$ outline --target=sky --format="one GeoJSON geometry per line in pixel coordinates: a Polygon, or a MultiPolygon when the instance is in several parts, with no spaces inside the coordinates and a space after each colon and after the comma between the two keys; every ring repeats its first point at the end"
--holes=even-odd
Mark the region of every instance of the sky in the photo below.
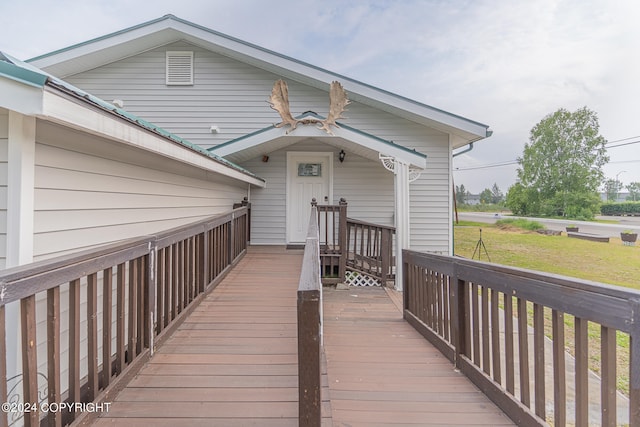
{"type": "Polygon", "coordinates": [[[516,181],[516,161],[522,154],[531,129],[547,115],[561,108],[572,111],[585,106],[598,114],[601,134],[608,142],[610,161],[604,168],[606,177],[626,184],[640,181],[640,2],[633,0],[390,0],[383,1],[305,0],[254,1],[250,0],[107,0],[0,0],[0,50],[24,60],[170,14],[209,28],[489,126],[494,136],[476,143],[473,150],[454,158],[454,181],[475,194],[496,184],[505,193],[516,181]]]}

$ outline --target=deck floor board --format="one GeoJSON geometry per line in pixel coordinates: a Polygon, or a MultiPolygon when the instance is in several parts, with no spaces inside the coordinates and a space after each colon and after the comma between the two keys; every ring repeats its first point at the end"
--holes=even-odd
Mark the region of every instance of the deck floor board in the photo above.
{"type": "MultiPolygon", "coordinates": [[[[296,294],[302,260],[301,251],[253,247],[243,259],[194,311],[112,403],[110,409],[99,417],[94,425],[125,426],[296,426],[298,422],[296,294]]],[[[398,295],[379,289],[324,290],[324,338],[327,363],[323,377],[323,426],[513,425],[509,419],[461,374],[453,370],[451,363],[426,341],[401,318],[398,295]]]]}
{"type": "Polygon", "coordinates": [[[400,304],[401,298],[392,291],[379,288],[351,288],[347,290],[324,290],[324,341],[333,424],[337,426],[398,426],[402,425],[423,426],[439,425],[456,426],[488,425],[493,426],[514,425],[515,424],[461,373],[455,371],[451,363],[403,319],[400,304]]]}

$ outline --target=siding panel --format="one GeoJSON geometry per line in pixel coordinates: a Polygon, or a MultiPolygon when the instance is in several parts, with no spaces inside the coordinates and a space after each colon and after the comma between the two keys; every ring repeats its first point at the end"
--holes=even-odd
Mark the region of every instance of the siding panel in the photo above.
{"type": "MultiPolygon", "coordinates": [[[[150,51],[68,78],[70,82],[106,100],[124,99],[126,109],[204,147],[214,146],[279,122],[279,116],[267,104],[273,84],[280,76],[182,42],[150,51]],[[193,50],[195,54],[195,78],[193,87],[166,87],[164,75],[165,50],[193,50]],[[216,135],[209,132],[211,125],[219,126],[222,131],[216,135]]],[[[390,140],[428,155],[427,169],[417,181],[411,184],[411,247],[418,250],[448,253],[452,218],[450,210],[450,159],[448,135],[436,130],[392,115],[386,112],[354,102],[349,105],[343,122],[359,130],[390,140]]],[[[386,223],[392,222],[393,204],[393,176],[381,179],[385,181],[379,184],[376,179],[387,175],[374,171],[379,165],[349,155],[343,165],[335,164],[334,197],[347,197],[350,202],[350,216],[386,223]],[[381,192],[371,192],[366,186],[373,182],[380,186],[381,192]]],[[[256,243],[283,243],[285,234],[286,150],[269,154],[271,159],[264,165],[259,158],[242,165],[267,180],[267,189],[251,191],[255,218],[260,218],[252,235],[256,243]],[[266,229],[258,230],[264,224],[266,229]]],[[[329,104],[328,93],[287,79],[292,113],[297,115],[310,110],[326,116],[329,104]]]]}
{"type": "Polygon", "coordinates": [[[350,217],[393,226],[394,201],[393,196],[393,174],[385,170],[380,163],[376,162],[348,153],[344,164],[337,161],[339,149],[312,139],[304,141],[270,153],[268,164],[257,158],[241,165],[267,180],[267,188],[252,190],[251,194],[252,206],[252,244],[281,244],[286,242],[286,155],[287,151],[302,152],[334,152],[334,162],[333,167],[334,174],[333,203],[337,204],[340,198],[344,197],[348,203],[348,213],[350,217]]]}
{"type": "Polygon", "coordinates": [[[154,168],[117,161],[88,153],[83,153],[46,143],[47,135],[40,135],[36,146],[34,240],[34,258],[40,259],[93,246],[160,231],[194,221],[229,209],[246,195],[246,188],[238,187],[213,181],[202,180],[164,171],[161,163],[154,168]]]}

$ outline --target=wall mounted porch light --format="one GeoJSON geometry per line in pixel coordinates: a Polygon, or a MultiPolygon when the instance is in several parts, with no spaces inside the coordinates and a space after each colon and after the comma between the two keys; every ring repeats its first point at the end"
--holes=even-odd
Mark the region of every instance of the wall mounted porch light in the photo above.
{"type": "Polygon", "coordinates": [[[346,155],[347,154],[343,151],[345,150],[341,150],[339,154],[339,160],[341,163],[344,162],[346,155]]]}

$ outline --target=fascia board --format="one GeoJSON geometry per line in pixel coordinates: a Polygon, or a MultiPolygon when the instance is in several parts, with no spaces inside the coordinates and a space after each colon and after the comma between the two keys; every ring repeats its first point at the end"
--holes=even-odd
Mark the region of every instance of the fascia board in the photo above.
{"type": "MultiPolygon", "coordinates": [[[[393,157],[410,165],[415,166],[421,169],[425,169],[427,160],[423,154],[416,152],[411,152],[397,146],[372,138],[366,136],[359,133],[347,130],[343,128],[338,128],[333,130],[334,135],[348,140],[384,155],[394,156],[393,157]]],[[[318,128],[317,132],[321,132],[318,128]]]]}
{"type": "Polygon", "coordinates": [[[14,80],[4,78],[0,78],[0,107],[15,111],[25,115],[32,116],[38,115],[42,113],[43,105],[43,95],[44,91],[42,87],[25,84],[14,80]]]}
{"type": "Polygon", "coordinates": [[[43,105],[42,118],[62,125],[106,138],[158,154],[164,157],[259,187],[265,187],[265,181],[249,176],[202,155],[166,140],[140,128],[121,121],[102,112],[90,109],[50,91],[45,91],[43,105]]]}
{"type": "Polygon", "coordinates": [[[56,76],[62,78],[95,68],[178,40],[180,36],[165,22],[160,22],[150,26],[136,28],[130,31],[95,40],[43,56],[31,59],[27,62],[56,76]]]}
{"type": "Polygon", "coordinates": [[[487,126],[391,93],[320,68],[237,40],[217,35],[177,21],[174,25],[175,29],[189,36],[183,38],[192,43],[235,59],[313,87],[327,91],[332,81],[337,80],[341,81],[351,100],[375,107],[407,119],[420,122],[426,119],[430,121],[429,125],[448,133],[457,132],[472,134],[467,136],[468,139],[486,138],[487,134],[487,126]]]}
{"type": "Polygon", "coordinates": [[[212,148],[209,150],[222,157],[228,156],[266,143],[275,139],[286,136],[299,138],[316,138],[320,140],[324,140],[332,138],[341,138],[382,154],[389,155],[403,161],[408,164],[422,169],[426,168],[426,158],[423,154],[416,152],[412,152],[390,143],[385,142],[358,132],[343,128],[332,127],[333,136],[326,133],[315,125],[299,125],[296,129],[288,133],[290,127],[275,128],[271,128],[237,140],[231,143],[212,148]]]}
{"type": "Polygon", "coordinates": [[[393,114],[434,128],[452,134],[456,134],[469,142],[487,137],[488,126],[383,90],[261,47],[171,16],[159,19],[151,22],[30,60],[29,62],[52,73],[62,77],[92,68],[160,46],[179,40],[184,40],[204,48],[319,89],[328,90],[328,85],[335,80],[340,80],[352,99],[393,114]],[[79,66],[74,65],[73,60],[86,56],[79,66]]]}

